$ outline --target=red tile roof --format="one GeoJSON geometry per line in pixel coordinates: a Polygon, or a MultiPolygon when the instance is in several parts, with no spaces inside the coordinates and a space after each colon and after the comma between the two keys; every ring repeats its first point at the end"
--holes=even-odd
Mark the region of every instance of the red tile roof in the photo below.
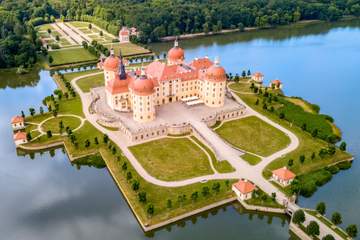
{"type": "Polygon", "coordinates": [[[255,185],[249,181],[245,180],[240,180],[236,183],[232,185],[243,194],[246,194],[251,192],[255,189],[255,185]]]}
{"type": "Polygon", "coordinates": [[[272,171],[273,175],[275,175],[279,178],[283,180],[290,180],[295,178],[296,176],[296,175],[285,167],[272,171]]]}
{"type": "Polygon", "coordinates": [[[27,139],[26,134],[25,132],[16,132],[13,136],[13,137],[15,141],[19,140],[23,140],[27,139]]]}
{"type": "Polygon", "coordinates": [[[258,77],[263,77],[264,75],[260,72],[256,72],[254,75],[254,76],[260,78],[258,77]]]}
{"type": "Polygon", "coordinates": [[[15,116],[11,119],[11,123],[13,124],[17,123],[24,122],[24,118],[21,116],[15,116]]]}
{"type": "Polygon", "coordinates": [[[126,79],[120,79],[118,74],[116,74],[114,79],[112,79],[107,83],[106,88],[111,94],[115,94],[127,92],[129,91],[128,87],[129,83],[133,80],[132,77],[127,74],[126,77],[126,79]]]}
{"type": "Polygon", "coordinates": [[[272,82],[271,83],[276,85],[280,85],[281,83],[281,81],[277,79],[278,80],[272,80],[272,82]]]}

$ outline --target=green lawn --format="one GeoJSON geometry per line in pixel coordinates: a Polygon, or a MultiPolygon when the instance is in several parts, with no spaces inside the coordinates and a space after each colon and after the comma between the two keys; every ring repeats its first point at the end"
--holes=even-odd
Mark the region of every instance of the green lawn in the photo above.
{"type": "Polygon", "coordinates": [[[74,21],[70,21],[72,22],[68,22],[75,27],[79,28],[84,27],[88,28],[89,24],[88,22],[74,21]]]}
{"type": "Polygon", "coordinates": [[[211,157],[212,162],[215,169],[220,173],[227,173],[235,171],[235,170],[227,160],[223,160],[221,161],[217,159],[213,151],[200,141],[200,140],[193,136],[191,136],[191,139],[198,143],[211,157]]]}
{"type": "Polygon", "coordinates": [[[63,122],[63,126],[62,133],[65,132],[66,127],[70,127],[71,130],[75,129],[80,126],[81,122],[81,120],[75,117],[67,116],[59,116],[55,118],[52,118],[43,123],[42,128],[45,132],[49,130],[53,132],[51,133],[58,133],[60,132],[60,128],[59,125],[61,121],[63,122]]]}
{"type": "Polygon", "coordinates": [[[78,86],[80,87],[83,92],[89,92],[91,88],[99,87],[100,86],[104,86],[104,76],[103,74],[100,74],[96,75],[84,78],[77,81],[78,86]]]}
{"type": "Polygon", "coordinates": [[[277,159],[268,165],[265,169],[263,173],[265,177],[269,178],[271,175],[271,171],[281,167],[286,166],[289,159],[293,159],[294,164],[290,169],[298,175],[311,172],[315,170],[320,169],[331,164],[351,158],[351,155],[345,152],[343,152],[337,149],[336,153],[334,155],[321,158],[317,155],[319,153],[320,149],[328,147],[328,143],[320,139],[311,137],[310,134],[302,130],[298,126],[292,125],[287,121],[279,118],[276,114],[269,111],[263,109],[261,105],[254,105],[259,96],[246,94],[236,94],[251,107],[258,112],[264,115],[286,128],[293,132],[299,138],[300,144],[298,148],[285,156],[277,159]],[[301,164],[299,160],[300,155],[304,155],[306,157],[304,163],[301,164]],[[316,155],[315,159],[311,159],[310,155],[311,156],[314,151],[316,155]]]}
{"type": "Polygon", "coordinates": [[[182,187],[169,188],[156,185],[150,183],[141,178],[129,163],[124,157],[120,157],[119,161],[117,157],[106,150],[101,149],[102,156],[106,164],[117,184],[121,189],[130,203],[131,206],[144,224],[152,225],[197,209],[234,196],[230,186],[236,181],[230,180],[209,181],[205,183],[197,183],[182,187]],[[147,199],[146,203],[140,203],[138,196],[138,192],[145,192],[147,199]],[[147,207],[150,203],[153,204],[155,211],[153,215],[149,215],[146,211],[147,207]],[[140,184],[140,190],[133,190],[132,185],[136,179],[140,184]],[[215,183],[220,183],[220,190],[218,193],[212,189],[215,183]],[[127,181],[128,172],[132,172],[132,179],[127,181]],[[203,194],[204,188],[208,188],[210,193],[206,195],[203,194]],[[191,195],[196,193],[199,197],[191,199],[191,195]],[[124,163],[126,163],[126,170],[123,169],[124,163]],[[168,203],[169,199],[171,203],[170,207],[168,203]]]}
{"type": "Polygon", "coordinates": [[[251,93],[251,91],[249,87],[250,87],[250,84],[246,82],[241,82],[237,83],[232,83],[230,86],[231,89],[237,91],[245,93],[251,93]]]}
{"type": "Polygon", "coordinates": [[[248,153],[244,153],[246,154],[241,155],[241,158],[246,161],[251,165],[255,165],[259,163],[260,161],[261,163],[261,158],[252,154],[248,153]]]}
{"type": "Polygon", "coordinates": [[[276,208],[283,208],[283,206],[278,203],[272,198],[267,194],[260,189],[256,189],[251,199],[245,200],[246,203],[251,205],[267,207],[276,208]]]}
{"type": "Polygon", "coordinates": [[[120,48],[123,56],[134,55],[149,54],[152,52],[138,45],[131,43],[126,43],[118,44],[120,43],[115,43],[113,44],[107,44],[106,47],[108,47],[110,49],[112,45],[115,51],[115,54],[119,55],[120,48]]]}
{"type": "Polygon", "coordinates": [[[156,140],[130,147],[130,150],[146,170],[153,176],[159,179],[168,181],[177,180],[181,180],[204,175],[212,174],[213,172],[210,166],[209,161],[205,153],[188,138],[164,138],[162,139],[156,140]]]}
{"type": "Polygon", "coordinates": [[[83,48],[76,48],[72,49],[67,49],[55,51],[50,51],[48,56],[52,56],[54,60],[51,64],[51,66],[64,65],[68,64],[72,64],[84,62],[96,61],[97,57],[93,55],[87,50],[83,48]]]}
{"type": "Polygon", "coordinates": [[[286,147],[290,143],[290,139],[283,133],[279,130],[258,118],[254,116],[250,116],[236,120],[226,122],[219,128],[215,130],[221,137],[233,145],[248,152],[257,154],[263,156],[267,156],[280,150],[286,147]]]}

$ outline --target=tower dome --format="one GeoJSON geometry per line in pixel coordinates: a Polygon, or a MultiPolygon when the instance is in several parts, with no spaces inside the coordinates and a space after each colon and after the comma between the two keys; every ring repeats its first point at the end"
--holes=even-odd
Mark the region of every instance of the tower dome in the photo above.
{"type": "Polygon", "coordinates": [[[167,55],[168,57],[168,62],[171,64],[181,63],[184,59],[184,50],[178,46],[178,40],[176,39],[174,43],[174,47],[173,47],[169,50],[167,55]]]}
{"type": "Polygon", "coordinates": [[[219,59],[217,58],[212,66],[207,69],[206,74],[206,80],[208,80],[212,82],[221,82],[226,81],[227,77],[226,78],[226,73],[224,68],[220,66],[219,59]]]}
{"type": "Polygon", "coordinates": [[[129,86],[136,95],[145,96],[152,95],[150,94],[154,93],[154,84],[152,80],[147,78],[145,74],[144,70],[142,70],[141,75],[133,80],[134,81],[131,81],[129,86]]]}
{"type": "Polygon", "coordinates": [[[112,47],[110,50],[110,56],[106,58],[103,64],[103,68],[107,71],[111,71],[116,72],[118,70],[120,63],[123,60],[116,56],[115,55],[114,50],[112,47]]]}

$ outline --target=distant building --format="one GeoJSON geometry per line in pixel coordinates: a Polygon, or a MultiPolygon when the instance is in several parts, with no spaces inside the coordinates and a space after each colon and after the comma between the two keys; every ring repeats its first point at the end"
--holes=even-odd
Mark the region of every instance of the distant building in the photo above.
{"type": "Polygon", "coordinates": [[[254,73],[251,77],[251,79],[257,83],[261,83],[259,84],[263,83],[264,76],[261,72],[258,72],[254,73]]]}
{"type": "Polygon", "coordinates": [[[13,135],[14,142],[17,146],[23,144],[27,143],[28,141],[27,142],[27,137],[25,132],[19,132],[21,131],[17,132],[13,135]]]}
{"type": "Polygon", "coordinates": [[[278,80],[275,80],[271,81],[271,82],[269,87],[276,89],[282,89],[283,85],[281,81],[277,79],[278,80]]]}
{"type": "Polygon", "coordinates": [[[14,130],[18,130],[26,128],[25,127],[25,121],[23,117],[21,116],[14,116],[11,120],[12,129],[14,130]]]}
{"type": "Polygon", "coordinates": [[[281,185],[285,187],[291,184],[291,183],[294,179],[296,176],[293,172],[287,169],[287,167],[283,167],[273,171],[272,174],[272,179],[281,185]]]}
{"type": "Polygon", "coordinates": [[[232,186],[232,189],[235,193],[238,198],[243,201],[252,198],[252,194],[255,189],[255,185],[252,183],[250,181],[241,179],[236,184],[235,182],[232,186]]]}
{"type": "Polygon", "coordinates": [[[119,39],[120,43],[128,43],[130,40],[130,30],[126,27],[122,27],[120,31],[119,32],[119,39]]]}

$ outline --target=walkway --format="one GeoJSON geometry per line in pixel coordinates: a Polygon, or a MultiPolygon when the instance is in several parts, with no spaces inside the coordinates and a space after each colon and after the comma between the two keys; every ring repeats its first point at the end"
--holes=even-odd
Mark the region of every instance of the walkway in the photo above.
{"type": "MultiPolygon", "coordinates": [[[[226,143],[214,132],[202,122],[197,120],[190,114],[188,119],[192,125],[211,145],[222,157],[225,160],[229,161],[231,165],[236,169],[231,173],[215,173],[211,175],[207,175],[179,181],[162,181],[150,175],[137,160],[128,148],[128,144],[124,135],[119,131],[111,131],[99,125],[95,114],[90,114],[89,109],[92,99],[90,93],[83,93],[76,83],[79,79],[91,76],[99,73],[92,73],[87,75],[81,76],[73,79],[71,83],[81,97],[83,110],[86,119],[100,131],[108,135],[110,139],[120,147],[123,153],[131,163],[140,176],[150,183],[165,187],[177,187],[184,186],[204,181],[226,179],[233,179],[246,178],[253,182],[266,193],[270,195],[276,192],[276,201],[281,204],[289,203],[289,207],[293,212],[301,208],[295,204],[290,203],[287,196],[262,176],[263,169],[272,161],[294,150],[298,147],[299,143],[297,136],[287,129],[265,117],[252,109],[235,94],[231,92],[234,98],[240,103],[247,107],[248,114],[256,116],[262,120],[283,132],[290,138],[290,144],[285,148],[263,159],[259,164],[252,166],[240,158],[238,151],[233,148],[226,143]]],[[[322,234],[331,233],[337,239],[342,239],[331,229],[318,220],[322,234]]],[[[306,214],[307,219],[311,219],[310,214],[306,214]]]]}

